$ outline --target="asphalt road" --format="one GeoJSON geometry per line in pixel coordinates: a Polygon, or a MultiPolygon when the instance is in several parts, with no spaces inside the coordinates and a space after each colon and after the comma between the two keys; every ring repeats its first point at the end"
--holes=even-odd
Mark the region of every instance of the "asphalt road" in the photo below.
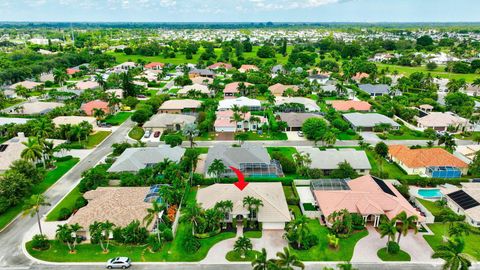
{"type": "MultiPolygon", "coordinates": [[[[102,159],[107,154],[111,151],[111,145],[114,143],[124,141],[128,132],[134,125],[133,121],[128,120],[115,131],[83,160],[82,160],[44,194],[52,205],[41,208],[41,215],[47,212],[52,208],[75,186],[77,185],[80,180],[82,172],[92,167],[102,159]]],[[[36,219],[27,217],[17,219],[3,230],[0,234],[0,269],[4,267],[24,267],[33,264],[23,253],[21,244],[24,235],[32,226],[36,226],[36,219]]],[[[41,267],[35,269],[45,269],[41,267]]]]}

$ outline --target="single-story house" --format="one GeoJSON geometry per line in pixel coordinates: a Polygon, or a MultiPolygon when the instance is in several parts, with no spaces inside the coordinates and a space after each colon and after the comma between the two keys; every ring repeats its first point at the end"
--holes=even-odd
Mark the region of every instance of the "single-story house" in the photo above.
{"type": "Polygon", "coordinates": [[[208,86],[208,85],[213,83],[213,79],[211,78],[205,77],[201,77],[201,76],[199,77],[191,78],[191,80],[194,85],[197,84],[204,85],[208,86]]]}
{"type": "Polygon", "coordinates": [[[311,168],[320,169],[326,174],[328,174],[332,171],[338,168],[339,164],[343,162],[348,162],[355,171],[360,174],[367,174],[371,171],[371,166],[365,151],[356,150],[347,148],[338,150],[334,149],[327,149],[323,151],[317,148],[297,148],[297,151],[310,155],[312,161],[311,168]]]}
{"type": "Polygon", "coordinates": [[[317,104],[315,100],[303,97],[276,97],[275,101],[275,105],[278,106],[285,104],[300,104],[304,106],[305,107],[305,111],[310,112],[315,112],[320,111],[320,108],[317,104]]]}
{"type": "Polygon", "coordinates": [[[259,100],[255,99],[251,99],[247,97],[237,97],[239,98],[231,99],[225,99],[220,101],[218,106],[218,110],[227,110],[232,109],[235,105],[241,108],[242,107],[246,107],[251,111],[256,111],[261,110],[261,103],[259,100]]]}
{"type": "Polygon", "coordinates": [[[307,78],[311,83],[315,82],[323,85],[327,83],[330,77],[329,75],[323,74],[315,74],[307,77],[307,78]]]}
{"type": "Polygon", "coordinates": [[[368,102],[364,101],[348,100],[333,100],[329,102],[328,103],[337,111],[349,111],[351,110],[363,112],[368,112],[371,110],[371,106],[368,102]]]}
{"type": "Polygon", "coordinates": [[[359,83],[362,79],[370,77],[368,73],[358,72],[360,73],[356,73],[354,76],[353,75],[351,79],[356,82],[359,83]]]}
{"type": "Polygon", "coordinates": [[[241,66],[238,70],[239,72],[244,73],[250,71],[259,71],[259,68],[258,67],[254,65],[249,65],[245,64],[241,66]]]}
{"type": "Polygon", "coordinates": [[[417,126],[421,128],[427,129],[428,128],[432,128],[437,131],[447,131],[448,127],[450,126],[454,127],[458,129],[458,131],[463,131],[470,130],[472,127],[468,119],[459,116],[451,112],[431,112],[426,115],[422,117],[417,118],[417,126]]]}
{"type": "MultiPolygon", "coordinates": [[[[235,96],[236,94],[240,93],[239,88],[239,84],[240,86],[241,82],[231,82],[233,83],[226,84],[223,91],[224,95],[224,98],[231,98],[235,96]]],[[[244,86],[247,87],[254,85],[252,84],[247,82],[243,82],[244,86]]]]}
{"type": "Polygon", "coordinates": [[[125,72],[136,67],[138,65],[134,62],[125,62],[123,63],[118,65],[113,68],[114,70],[118,71],[125,72]]]}
{"type": "Polygon", "coordinates": [[[158,62],[152,62],[150,63],[145,65],[144,68],[150,70],[159,70],[164,69],[162,68],[166,65],[164,63],[158,62]]]}
{"type": "Polygon", "coordinates": [[[39,87],[43,85],[43,83],[36,82],[30,81],[20,81],[22,82],[18,82],[9,86],[8,89],[14,90],[19,86],[24,87],[29,90],[32,90],[39,87]]]}
{"type": "Polygon", "coordinates": [[[171,113],[175,114],[188,113],[193,113],[195,112],[201,107],[202,103],[201,101],[190,99],[180,99],[178,100],[168,100],[163,103],[160,107],[158,111],[160,113],[171,113]]]}
{"type": "Polygon", "coordinates": [[[236,177],[235,173],[229,168],[231,166],[236,168],[243,172],[246,177],[258,176],[259,177],[272,177],[270,176],[278,177],[282,177],[283,175],[282,167],[278,161],[272,160],[266,149],[261,144],[246,142],[239,147],[235,147],[217,144],[210,148],[205,163],[205,177],[214,177],[216,176],[207,172],[214,160],[218,159],[221,160],[226,167],[226,171],[220,177],[236,177]]]}
{"type": "Polygon", "coordinates": [[[459,215],[463,215],[466,217],[465,221],[472,226],[476,227],[480,227],[480,183],[472,182],[468,183],[461,183],[461,188],[454,191],[446,194],[445,198],[447,202],[447,206],[459,215]]]}
{"type": "Polygon", "coordinates": [[[163,132],[165,130],[172,130],[179,131],[183,129],[187,124],[193,124],[197,118],[195,116],[179,114],[160,113],[152,116],[148,121],[144,123],[143,128],[146,130],[150,130],[154,132],[157,131],[163,132]]]}
{"type": "Polygon", "coordinates": [[[33,119],[25,118],[20,118],[4,117],[0,117],[0,126],[1,126],[9,124],[24,124],[33,119]]]}
{"type": "Polygon", "coordinates": [[[75,84],[75,88],[81,90],[95,89],[100,87],[99,83],[95,81],[80,81],[75,84]]]}
{"type": "Polygon", "coordinates": [[[123,99],[123,89],[109,89],[105,91],[106,93],[111,94],[113,93],[115,96],[121,99],[123,99]]]}
{"type": "Polygon", "coordinates": [[[411,149],[404,145],[389,145],[389,158],[395,162],[409,174],[414,174],[431,177],[440,178],[458,178],[462,174],[466,174],[468,170],[468,164],[463,161],[452,154],[441,148],[433,148],[411,149]]]}
{"type": "Polygon", "coordinates": [[[333,212],[345,209],[349,212],[359,214],[364,218],[365,222],[371,222],[374,227],[379,227],[381,216],[385,216],[391,220],[403,211],[409,216],[414,216],[418,217],[418,222],[422,222],[425,218],[405,199],[392,183],[370,175],[365,175],[352,180],[346,179],[324,179],[311,181],[311,188],[320,211],[321,219],[325,221],[328,227],[332,225],[327,219],[333,212]]]}
{"type": "Polygon", "coordinates": [[[185,153],[185,149],[179,146],[171,148],[169,145],[161,145],[156,147],[127,148],[116,160],[108,170],[108,172],[137,172],[142,169],[148,167],[154,166],[156,164],[168,159],[174,162],[179,162],[185,153]]]}
{"type": "Polygon", "coordinates": [[[18,96],[15,90],[10,89],[6,89],[2,90],[0,88],[0,92],[3,93],[4,96],[8,99],[16,99],[18,96]]]}
{"type": "Polygon", "coordinates": [[[476,144],[478,145],[461,145],[457,146],[453,154],[460,159],[468,164],[472,162],[476,155],[479,150],[480,152],[480,145],[476,144]]]}
{"type": "Polygon", "coordinates": [[[96,119],[94,117],[82,116],[58,116],[52,120],[56,127],[58,127],[61,125],[77,125],[83,122],[86,122],[90,124],[95,128],[97,127],[96,123],[96,119]]]}
{"type": "Polygon", "coordinates": [[[426,113],[429,113],[433,111],[434,107],[432,105],[428,104],[421,104],[423,105],[419,105],[419,109],[422,111],[426,113]]]}
{"type": "Polygon", "coordinates": [[[277,96],[282,96],[287,89],[290,89],[296,92],[298,91],[299,87],[295,85],[284,85],[280,83],[276,83],[268,88],[272,95],[277,96]]]}
{"type": "Polygon", "coordinates": [[[286,122],[287,126],[286,132],[287,131],[300,131],[302,128],[303,124],[307,119],[312,118],[323,118],[323,117],[317,114],[311,113],[304,113],[290,112],[286,113],[280,112],[276,114],[277,116],[277,120],[281,121],[286,122]]]}
{"type": "Polygon", "coordinates": [[[244,219],[252,219],[262,223],[262,230],[283,230],[286,224],[291,220],[291,216],[288,207],[281,182],[251,182],[243,190],[239,190],[235,185],[229,184],[215,184],[198,190],[196,198],[198,203],[205,209],[213,208],[218,201],[231,201],[233,204],[233,209],[225,219],[226,222],[233,222],[234,217],[238,221],[244,219]],[[243,206],[243,199],[249,196],[261,200],[263,205],[259,207],[258,213],[251,213],[257,216],[250,217],[249,209],[243,206]]]}
{"type": "Polygon", "coordinates": [[[282,74],[286,73],[286,71],[284,67],[282,66],[284,65],[279,64],[274,66],[271,69],[271,73],[272,75],[276,75],[282,73],[282,74]]]}
{"type": "Polygon", "coordinates": [[[31,101],[13,106],[8,109],[7,113],[11,114],[30,115],[35,115],[39,114],[42,115],[47,113],[51,111],[56,108],[64,106],[64,104],[63,103],[55,102],[45,102],[33,100],[31,101]]]}
{"type": "Polygon", "coordinates": [[[375,113],[360,113],[356,112],[354,113],[349,113],[343,114],[344,119],[349,122],[352,128],[357,131],[373,131],[374,127],[381,124],[390,125],[390,128],[395,130],[400,128],[400,125],[391,119],[381,114],[375,113]]]}
{"type": "MultiPolygon", "coordinates": [[[[145,200],[149,193],[150,187],[99,187],[94,190],[87,191],[83,196],[89,203],[80,209],[68,220],[68,224],[78,224],[83,228],[76,234],[90,239],[89,226],[95,222],[103,222],[108,221],[114,224],[118,227],[124,227],[136,220],[142,222],[152,205],[151,203],[145,200]]],[[[153,222],[146,228],[150,231],[153,230],[154,222],[153,222]]]]}
{"type": "Polygon", "coordinates": [[[207,77],[211,78],[215,77],[216,73],[209,69],[194,69],[190,71],[189,72],[189,78],[202,77],[207,77]]]}
{"type": "Polygon", "coordinates": [[[87,116],[91,116],[94,115],[95,109],[100,109],[104,111],[106,115],[107,114],[110,113],[110,108],[108,102],[107,102],[100,100],[95,100],[85,103],[83,103],[80,108],[83,112],[84,111],[87,116]]]}
{"type": "MultiPolygon", "coordinates": [[[[338,90],[336,85],[332,83],[329,83],[329,84],[321,86],[321,91],[324,92],[333,93],[338,94],[338,90]]],[[[344,97],[350,100],[352,100],[355,98],[355,94],[357,93],[350,88],[346,88],[346,94],[344,94],[344,97]]]]}
{"type": "Polygon", "coordinates": [[[216,119],[214,123],[214,127],[216,132],[235,132],[238,130],[248,131],[250,130],[255,131],[265,123],[267,123],[267,119],[262,116],[258,116],[252,115],[249,111],[245,114],[240,113],[243,120],[239,122],[232,121],[234,113],[232,110],[225,110],[221,111],[216,111],[216,119]],[[256,117],[259,121],[251,121],[252,117],[256,117]]]}
{"type": "MultiPolygon", "coordinates": [[[[360,89],[368,94],[372,97],[387,95],[390,95],[390,86],[389,86],[385,84],[375,84],[377,85],[369,84],[360,84],[359,87],[360,89]]],[[[393,95],[400,95],[400,92],[396,91],[397,92],[393,95]]]]}
{"type": "Polygon", "coordinates": [[[218,63],[215,63],[207,67],[207,68],[212,70],[216,70],[220,68],[222,68],[226,70],[232,69],[232,65],[228,63],[220,62],[216,62],[218,63]]]}
{"type": "Polygon", "coordinates": [[[211,92],[207,85],[200,84],[195,84],[191,85],[187,85],[185,86],[176,93],[179,95],[187,95],[191,92],[195,92],[193,91],[200,92],[201,94],[210,95],[211,93],[211,92]]]}

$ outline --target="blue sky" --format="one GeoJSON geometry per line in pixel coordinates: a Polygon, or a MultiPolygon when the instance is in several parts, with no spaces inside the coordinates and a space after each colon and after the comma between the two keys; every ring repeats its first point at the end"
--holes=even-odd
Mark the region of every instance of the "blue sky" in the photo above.
{"type": "Polygon", "coordinates": [[[5,21],[88,21],[143,22],[264,22],[268,21],[281,22],[443,22],[480,21],[480,0],[0,0],[0,20],[5,21]]]}

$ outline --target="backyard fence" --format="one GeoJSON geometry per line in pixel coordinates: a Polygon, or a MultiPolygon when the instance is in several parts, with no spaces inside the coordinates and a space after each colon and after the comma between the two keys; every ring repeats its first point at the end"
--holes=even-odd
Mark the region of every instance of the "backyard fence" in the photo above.
{"type": "Polygon", "coordinates": [[[425,214],[425,219],[426,217],[425,223],[428,224],[434,223],[435,217],[430,211],[419,202],[417,198],[415,198],[414,201],[415,205],[425,214]]]}

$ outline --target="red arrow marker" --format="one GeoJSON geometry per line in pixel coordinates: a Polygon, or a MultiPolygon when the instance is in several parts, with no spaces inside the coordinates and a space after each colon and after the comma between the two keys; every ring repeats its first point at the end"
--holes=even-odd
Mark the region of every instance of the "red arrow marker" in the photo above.
{"type": "Polygon", "coordinates": [[[243,173],[238,169],[234,167],[230,166],[230,167],[234,172],[237,175],[238,181],[233,184],[242,191],[248,184],[248,182],[245,182],[245,179],[243,173]]]}

